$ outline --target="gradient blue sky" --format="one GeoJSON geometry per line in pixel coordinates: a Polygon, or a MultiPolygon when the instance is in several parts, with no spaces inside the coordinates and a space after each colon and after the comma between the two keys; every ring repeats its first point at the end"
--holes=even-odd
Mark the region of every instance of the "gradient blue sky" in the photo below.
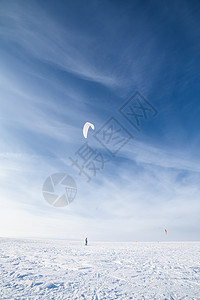
{"type": "Polygon", "coordinates": [[[82,239],[112,241],[163,241],[200,240],[200,134],[200,105],[199,101],[200,89],[200,1],[194,1],[18,1],[0,0],[0,236],[17,237],[36,237],[82,239]],[[103,170],[88,184],[84,176],[79,176],[77,169],[70,166],[69,156],[73,156],[76,150],[85,142],[82,132],[83,124],[87,121],[94,123],[97,130],[113,115],[135,136],[115,157],[109,157],[90,132],[88,142],[106,155],[109,161],[103,170]],[[45,179],[54,172],[66,172],[76,180],[78,191],[75,201],[65,208],[54,208],[47,204],[42,195],[42,186],[45,179]],[[141,132],[137,132],[117,111],[133,93],[138,91],[155,106],[159,113],[156,117],[141,122],[141,132]],[[168,228],[168,237],[164,235],[164,228],[168,228]]]}

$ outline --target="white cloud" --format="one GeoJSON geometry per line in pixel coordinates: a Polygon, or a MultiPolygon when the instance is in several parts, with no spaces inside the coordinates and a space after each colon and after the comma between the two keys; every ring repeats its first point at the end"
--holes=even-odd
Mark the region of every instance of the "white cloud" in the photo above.
{"type": "Polygon", "coordinates": [[[1,5],[1,15],[4,26],[0,29],[0,33],[2,37],[16,42],[36,58],[46,63],[53,64],[59,68],[78,75],[81,77],[107,85],[114,85],[117,83],[115,77],[107,70],[100,70],[96,65],[95,55],[93,50],[95,46],[96,40],[92,37],[78,33],[68,28],[69,29],[64,28],[50,18],[47,14],[32,3],[31,7],[24,5],[22,7],[14,3],[7,5],[5,3],[1,5]]]}

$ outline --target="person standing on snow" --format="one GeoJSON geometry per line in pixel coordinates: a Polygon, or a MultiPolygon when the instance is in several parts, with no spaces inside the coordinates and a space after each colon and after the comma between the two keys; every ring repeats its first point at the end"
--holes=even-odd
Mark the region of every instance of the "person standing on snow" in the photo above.
{"type": "Polygon", "coordinates": [[[87,240],[87,236],[85,240],[85,245],[87,245],[88,241],[87,240]]]}

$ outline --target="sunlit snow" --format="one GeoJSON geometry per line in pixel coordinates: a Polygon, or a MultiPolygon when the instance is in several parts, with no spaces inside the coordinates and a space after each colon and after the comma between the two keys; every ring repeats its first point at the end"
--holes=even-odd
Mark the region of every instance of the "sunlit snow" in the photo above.
{"type": "Polygon", "coordinates": [[[52,240],[11,239],[1,238],[0,243],[0,299],[200,299],[200,242],[184,242],[116,243],[89,242],[88,246],[84,246],[84,240],[81,242],[75,242],[52,240]]]}

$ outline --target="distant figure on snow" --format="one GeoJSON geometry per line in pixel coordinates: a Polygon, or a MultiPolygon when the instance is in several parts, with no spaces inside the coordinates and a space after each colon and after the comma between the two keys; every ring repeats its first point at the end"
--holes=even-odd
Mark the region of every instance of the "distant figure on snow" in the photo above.
{"type": "Polygon", "coordinates": [[[86,236],[85,243],[86,246],[88,242],[87,237],[86,236]]]}

